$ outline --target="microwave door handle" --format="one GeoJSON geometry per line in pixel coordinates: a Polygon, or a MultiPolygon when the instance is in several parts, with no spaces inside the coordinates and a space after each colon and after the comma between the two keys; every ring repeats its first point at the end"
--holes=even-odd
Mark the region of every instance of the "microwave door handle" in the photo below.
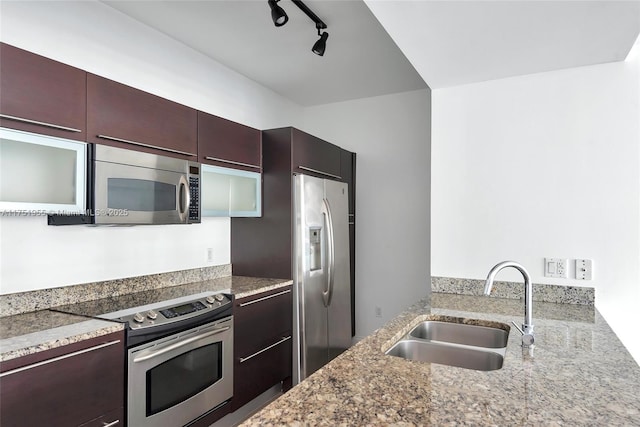
{"type": "Polygon", "coordinates": [[[181,221],[186,223],[186,215],[188,214],[190,203],[190,194],[188,181],[184,175],[181,175],[179,182],[179,200],[178,213],[181,221]]]}

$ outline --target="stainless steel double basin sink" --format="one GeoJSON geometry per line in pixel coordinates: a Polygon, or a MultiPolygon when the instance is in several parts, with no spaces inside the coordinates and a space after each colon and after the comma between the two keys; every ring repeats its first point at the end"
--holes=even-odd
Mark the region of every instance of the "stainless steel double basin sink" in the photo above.
{"type": "Polygon", "coordinates": [[[485,326],[463,323],[457,323],[438,320],[426,320],[413,327],[410,332],[391,347],[385,354],[417,361],[435,363],[475,370],[486,371],[501,369],[504,361],[509,334],[510,327],[505,324],[491,323],[496,326],[485,326]]]}

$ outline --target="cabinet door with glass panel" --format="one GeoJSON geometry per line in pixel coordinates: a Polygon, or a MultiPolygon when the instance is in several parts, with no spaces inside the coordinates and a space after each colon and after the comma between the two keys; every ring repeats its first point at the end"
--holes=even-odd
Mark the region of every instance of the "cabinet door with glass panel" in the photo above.
{"type": "Polygon", "coordinates": [[[78,213],[85,209],[86,168],[86,143],[3,128],[0,128],[0,212],[5,212],[78,213]]]}
{"type": "Polygon", "coordinates": [[[261,192],[261,177],[260,173],[203,164],[201,171],[201,198],[202,216],[245,217],[260,217],[262,213],[261,192]]]}

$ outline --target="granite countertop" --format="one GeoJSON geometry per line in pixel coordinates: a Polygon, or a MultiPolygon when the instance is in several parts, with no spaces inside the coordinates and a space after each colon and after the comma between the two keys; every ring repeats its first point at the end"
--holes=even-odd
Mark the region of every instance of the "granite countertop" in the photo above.
{"type": "Polygon", "coordinates": [[[224,277],[176,286],[147,290],[130,294],[56,307],[50,309],[4,317],[0,318],[0,362],[81,341],[124,329],[125,325],[119,322],[95,318],[103,314],[138,306],[206,292],[230,291],[238,299],[292,284],[292,280],[256,278],[237,276],[224,277]]]}
{"type": "Polygon", "coordinates": [[[133,293],[95,300],[55,307],[52,310],[93,317],[139,306],[167,301],[178,298],[212,292],[230,292],[237,298],[243,298],[251,295],[291,284],[292,280],[247,277],[241,276],[228,276],[180,285],[147,290],[133,293]]]}
{"type": "Polygon", "coordinates": [[[46,310],[0,318],[0,363],[19,357],[59,347],[119,331],[124,329],[124,325],[120,323],[46,310]]]}
{"type": "Polygon", "coordinates": [[[244,426],[259,425],[451,425],[488,426],[501,425],[550,426],[571,425],[592,426],[615,425],[640,425],[640,368],[594,307],[540,302],[534,302],[534,323],[536,327],[536,344],[532,355],[520,345],[520,333],[514,328],[510,329],[506,355],[502,369],[484,372],[436,364],[411,361],[383,354],[393,343],[407,333],[413,324],[430,317],[453,316],[464,322],[470,319],[502,322],[509,325],[512,320],[522,323],[523,306],[521,301],[486,297],[444,294],[434,294],[414,305],[244,422],[244,426]]]}

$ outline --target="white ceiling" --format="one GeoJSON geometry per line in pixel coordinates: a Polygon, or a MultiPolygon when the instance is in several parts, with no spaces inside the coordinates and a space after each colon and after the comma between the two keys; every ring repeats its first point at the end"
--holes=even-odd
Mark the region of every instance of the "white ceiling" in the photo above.
{"type": "Polygon", "coordinates": [[[273,25],[267,0],[233,0],[229,1],[211,0],[172,0],[168,1],[146,0],[110,0],[102,2],[160,31],[303,106],[315,105],[426,88],[425,83],[362,1],[346,0],[337,1],[309,0],[304,1],[327,25],[329,36],[323,58],[312,53],[311,48],[318,39],[315,23],[290,1],[283,0],[278,3],[289,16],[288,24],[278,28],[273,25]]]}
{"type": "Polygon", "coordinates": [[[426,88],[425,81],[432,89],[545,71],[624,60],[640,31],[640,0],[612,1],[596,1],[510,0],[506,1],[356,0],[308,0],[304,2],[328,25],[329,38],[325,55],[321,58],[310,51],[318,36],[313,22],[288,0],[278,2],[289,16],[289,22],[279,29],[273,25],[267,0],[102,0],[108,5],[172,37],[303,106],[315,105],[426,88]]]}
{"type": "Polygon", "coordinates": [[[518,1],[376,1],[366,0],[367,4],[407,57],[432,89],[553,70],[624,60],[640,31],[640,0],[616,1],[518,1]]]}

